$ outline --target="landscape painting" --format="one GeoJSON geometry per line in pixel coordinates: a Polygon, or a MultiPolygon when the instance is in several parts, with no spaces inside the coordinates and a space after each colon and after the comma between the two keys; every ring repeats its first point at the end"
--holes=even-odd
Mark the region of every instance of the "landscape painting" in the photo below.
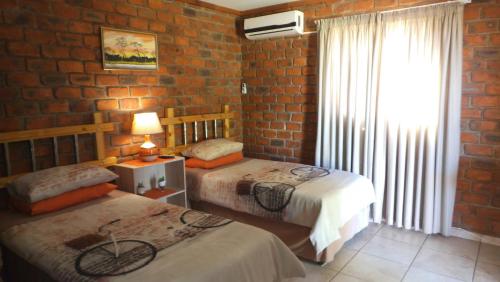
{"type": "Polygon", "coordinates": [[[157,39],[155,34],[107,28],[102,27],[101,32],[102,42],[103,64],[104,69],[122,69],[145,70],[154,70],[158,69],[157,43],[157,39]]]}

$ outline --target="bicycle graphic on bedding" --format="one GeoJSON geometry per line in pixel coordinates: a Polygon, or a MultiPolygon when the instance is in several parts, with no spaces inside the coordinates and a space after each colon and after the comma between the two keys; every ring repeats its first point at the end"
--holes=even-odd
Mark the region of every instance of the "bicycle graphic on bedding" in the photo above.
{"type": "Polygon", "coordinates": [[[244,176],[242,180],[238,181],[236,191],[241,197],[246,197],[247,201],[251,201],[255,202],[254,208],[260,208],[272,213],[275,213],[275,217],[282,217],[281,213],[289,204],[295,191],[297,186],[313,179],[323,177],[331,173],[327,170],[322,168],[311,166],[301,166],[288,169],[272,169],[259,174],[248,174],[244,176]]]}
{"type": "Polygon", "coordinates": [[[123,220],[115,219],[99,227],[95,234],[87,234],[66,242],[65,245],[80,252],[75,261],[75,269],[80,275],[93,278],[124,275],[140,269],[146,266],[154,260],[158,252],[188,238],[193,238],[205,230],[225,226],[233,221],[221,217],[192,210],[186,210],[179,215],[177,209],[165,209],[149,216],[123,220]]]}

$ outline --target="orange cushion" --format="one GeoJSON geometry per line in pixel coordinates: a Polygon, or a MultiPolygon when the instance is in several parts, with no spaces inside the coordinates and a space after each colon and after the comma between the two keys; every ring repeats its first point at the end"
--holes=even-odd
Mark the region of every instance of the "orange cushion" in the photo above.
{"type": "Polygon", "coordinates": [[[11,205],[18,211],[32,215],[36,215],[55,211],[63,209],[67,207],[75,205],[101,197],[116,189],[119,186],[109,183],[104,183],[81,188],[61,194],[57,196],[36,202],[30,204],[14,197],[9,198],[11,205]]]}
{"type": "Polygon", "coordinates": [[[185,163],[186,167],[195,168],[211,169],[214,168],[234,163],[241,161],[243,159],[243,155],[242,152],[237,152],[210,161],[200,160],[202,159],[192,158],[188,159],[185,163]]]}

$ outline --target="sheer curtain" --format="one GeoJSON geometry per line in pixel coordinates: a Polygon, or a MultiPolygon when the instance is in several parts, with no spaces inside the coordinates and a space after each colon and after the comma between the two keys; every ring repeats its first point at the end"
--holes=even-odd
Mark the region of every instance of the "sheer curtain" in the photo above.
{"type": "Polygon", "coordinates": [[[463,4],[445,4],[435,6],[383,13],[328,19],[318,21],[319,45],[319,89],[318,128],[316,152],[316,165],[324,167],[346,170],[364,175],[372,180],[376,190],[377,200],[373,208],[374,222],[380,222],[384,219],[388,224],[411,229],[422,230],[426,233],[441,233],[448,236],[451,224],[458,168],[459,146],[462,55],[462,40],[463,4]]]}

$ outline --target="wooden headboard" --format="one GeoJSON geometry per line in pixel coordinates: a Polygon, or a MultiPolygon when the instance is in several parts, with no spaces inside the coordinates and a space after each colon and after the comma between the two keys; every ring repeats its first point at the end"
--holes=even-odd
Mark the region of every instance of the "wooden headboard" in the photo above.
{"type": "Polygon", "coordinates": [[[105,166],[111,166],[117,162],[117,157],[110,157],[106,158],[105,149],[104,132],[109,132],[114,130],[114,123],[103,123],[103,118],[102,113],[98,112],[94,114],[94,123],[90,124],[42,129],[8,132],[0,133],[0,143],[3,147],[7,169],[7,177],[0,178],[0,189],[4,187],[9,181],[21,175],[11,175],[11,167],[9,149],[9,143],[24,141],[29,141],[30,145],[32,168],[33,172],[37,170],[35,147],[34,140],[41,139],[52,138],[53,142],[55,166],[59,165],[58,141],[57,137],[66,136],[74,136],[75,146],[75,162],[79,164],[78,135],[85,134],[95,134],[97,156],[97,160],[84,163],[93,163],[105,166]]]}
{"type": "Polygon", "coordinates": [[[227,139],[231,139],[230,128],[231,121],[234,117],[234,113],[229,111],[229,105],[223,105],[222,112],[218,113],[196,115],[184,116],[180,116],[176,117],[174,114],[174,108],[165,108],[165,118],[160,118],[160,123],[164,126],[166,126],[166,133],[165,148],[161,148],[161,154],[177,154],[181,152],[190,145],[187,134],[187,130],[188,126],[193,126],[193,137],[192,139],[193,143],[203,140],[222,137],[227,139]],[[176,145],[175,125],[182,125],[182,145],[176,145]],[[203,124],[203,138],[199,138],[199,134],[198,125],[203,124]],[[218,136],[218,127],[220,123],[219,121],[222,121],[222,136],[218,136]],[[209,133],[209,123],[212,123],[212,133],[209,133]]]}

